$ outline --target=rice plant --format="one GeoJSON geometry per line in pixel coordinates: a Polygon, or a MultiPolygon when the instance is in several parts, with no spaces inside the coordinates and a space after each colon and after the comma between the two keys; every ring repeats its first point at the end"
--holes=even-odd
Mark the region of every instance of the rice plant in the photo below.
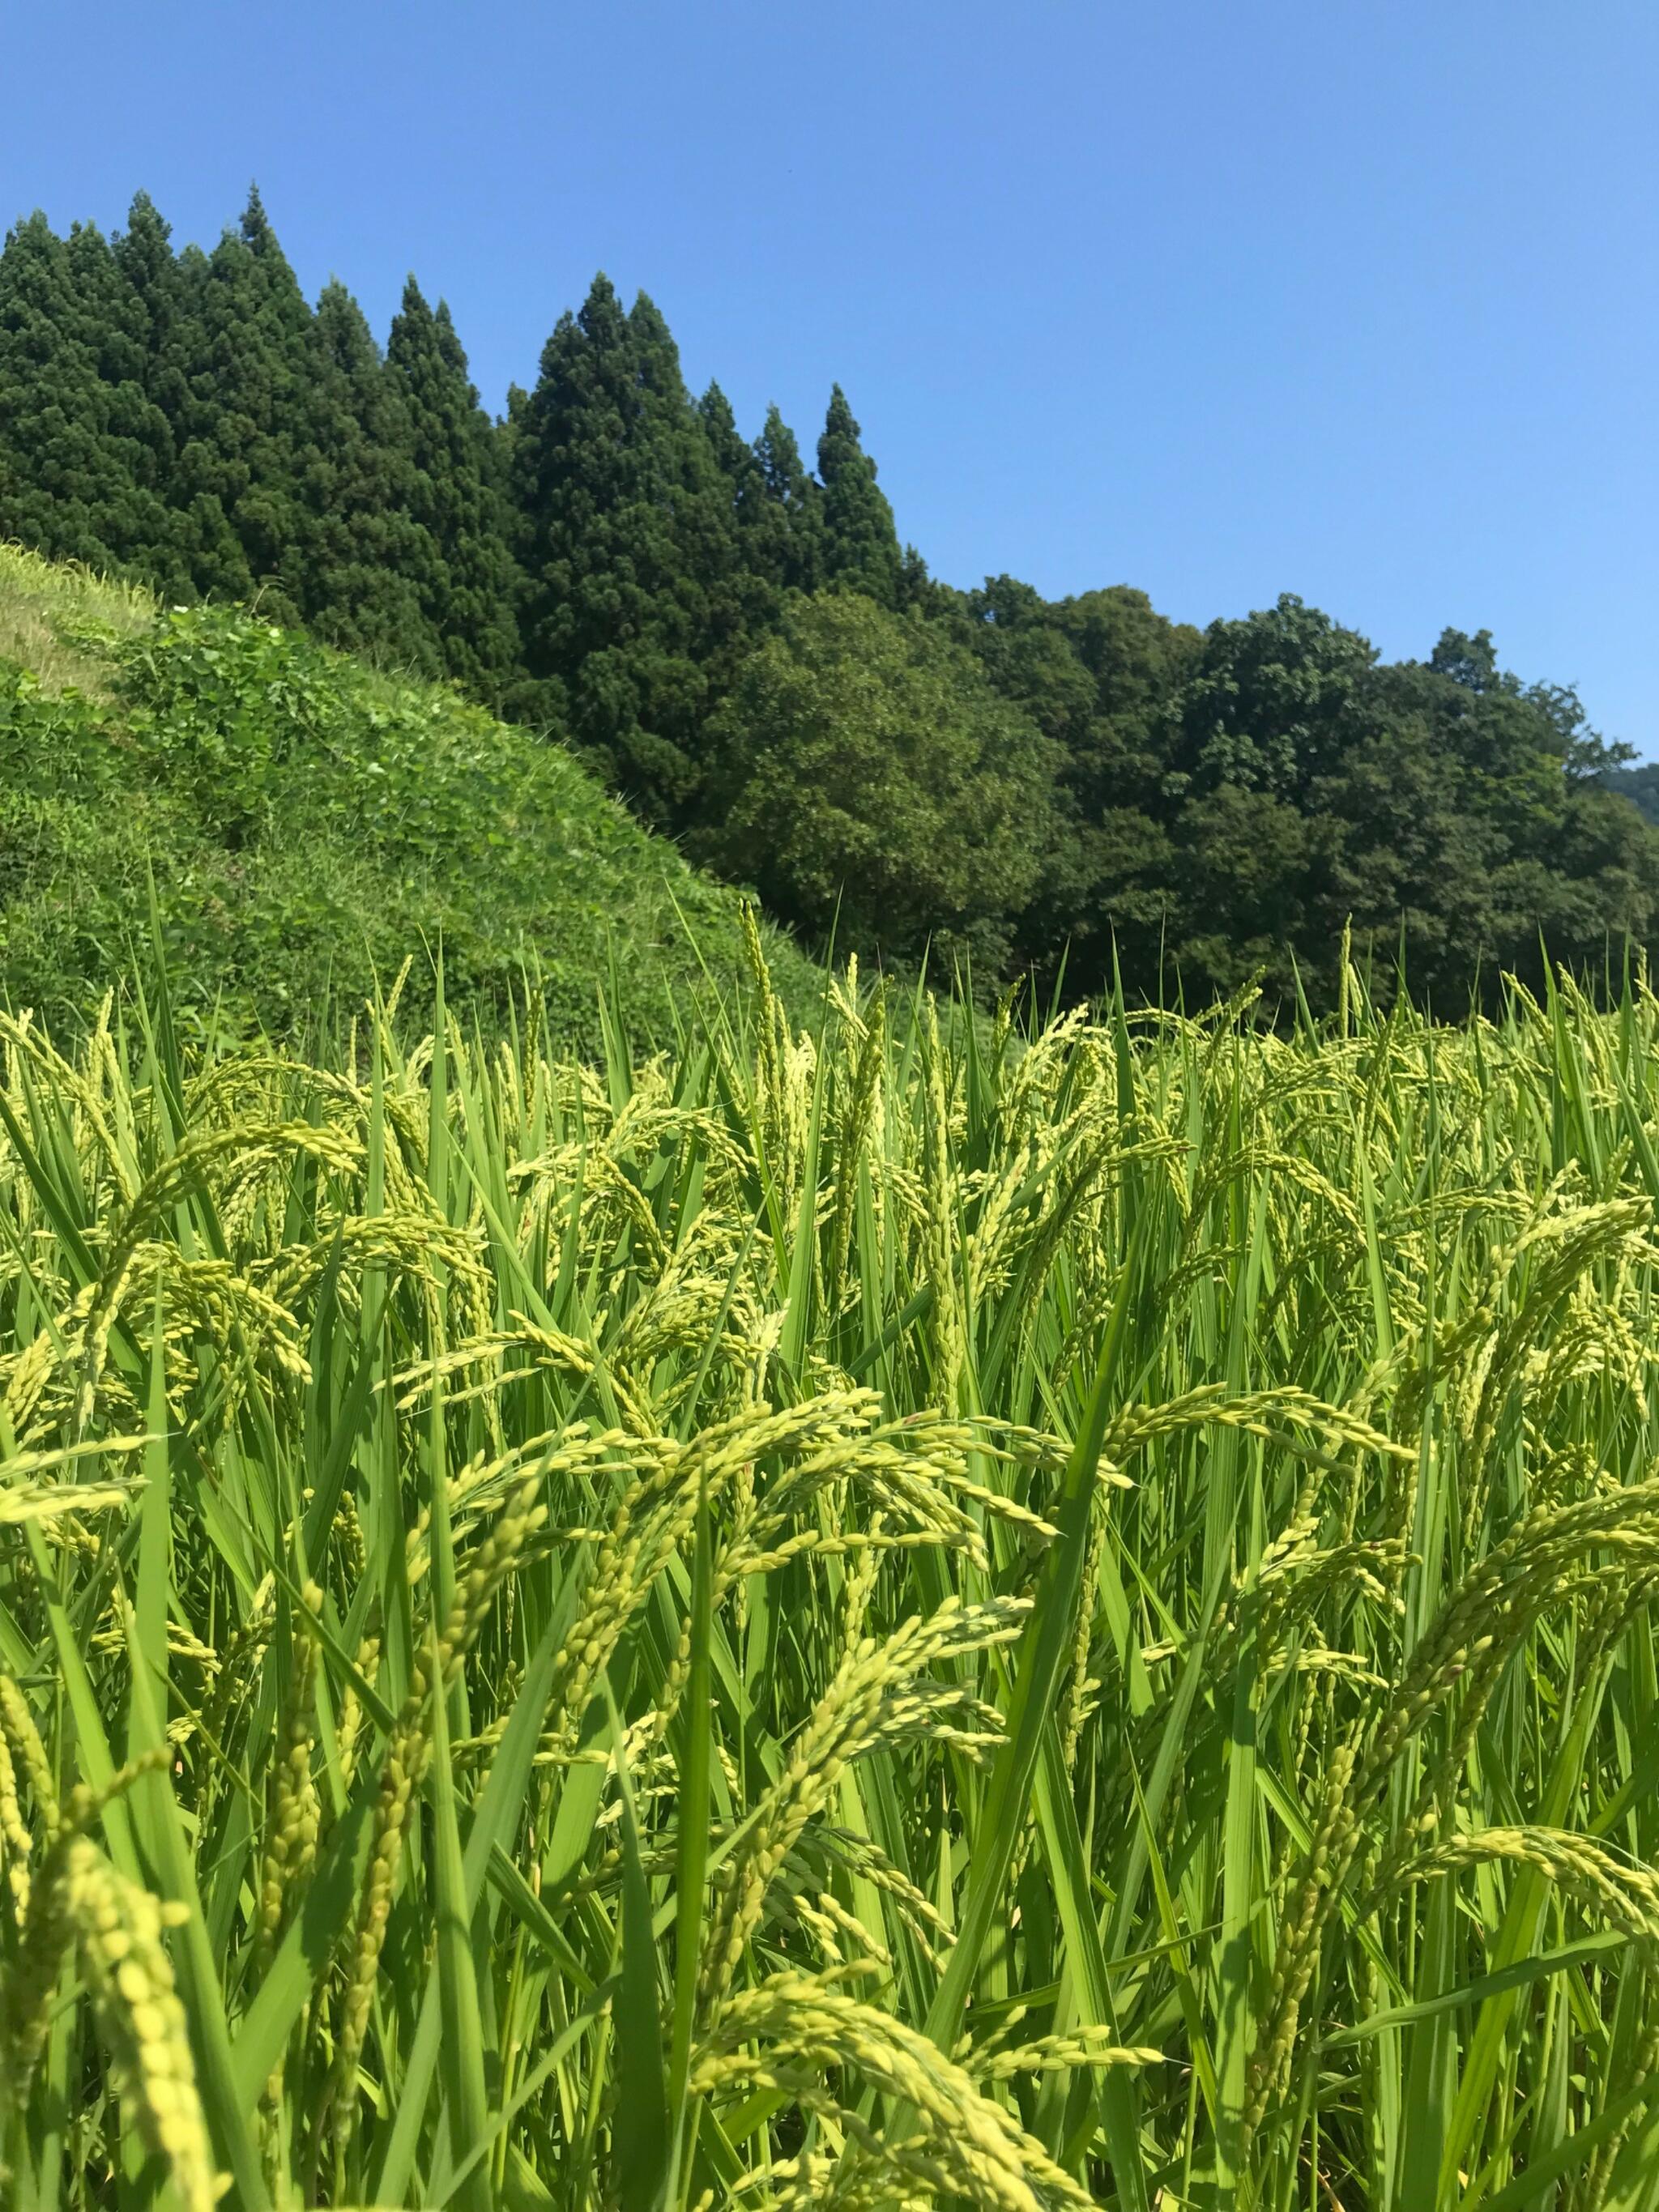
{"type": "Polygon", "coordinates": [[[19,1018],[0,1038],[0,2160],[18,2212],[137,2207],[849,2207],[1638,2208],[1659,2203],[1659,1433],[1654,1381],[1659,1002],[1636,981],[1604,1012],[1571,989],[1452,1028],[1374,1008],[1354,976],[1333,1020],[1274,1030],[1241,1001],[1200,1018],[1108,1009],[1032,1030],[842,979],[811,1034],[786,1020],[755,944],[753,995],[705,1015],[674,1055],[561,1060],[533,1018],[486,1042],[442,1017],[418,1042],[378,1006],[325,1066],[267,1049],[180,1055],[164,994],[105,1015],[70,1050],[19,1018]]]}

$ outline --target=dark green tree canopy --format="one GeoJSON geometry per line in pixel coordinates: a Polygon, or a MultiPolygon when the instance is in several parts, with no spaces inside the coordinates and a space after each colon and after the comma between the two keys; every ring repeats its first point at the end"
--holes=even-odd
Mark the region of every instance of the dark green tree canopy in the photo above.
{"type": "Polygon", "coordinates": [[[246,596],[259,586],[264,607],[278,619],[298,620],[306,596],[306,570],[316,550],[301,476],[310,428],[310,386],[315,366],[309,309],[254,189],[238,228],[226,232],[210,256],[186,263],[190,373],[179,471],[191,504],[200,507],[198,590],[225,596],[246,596]],[[228,525],[228,542],[218,533],[219,517],[228,525]]]}
{"type": "Polygon", "coordinates": [[[1214,622],[1206,632],[1197,668],[1183,691],[1175,767],[1201,793],[1226,785],[1295,800],[1304,799],[1314,778],[1335,765],[1355,733],[1354,708],[1376,655],[1367,641],[1288,592],[1273,608],[1237,621],[1214,622]]]}
{"type": "Polygon", "coordinates": [[[750,654],[714,725],[720,761],[719,823],[698,842],[730,873],[757,886],[772,909],[821,939],[840,917],[847,942],[903,957],[917,957],[929,939],[969,951],[996,970],[1009,953],[1013,921],[1030,900],[1051,825],[1056,750],[1018,711],[997,696],[966,650],[918,616],[896,617],[861,593],[832,591],[791,602],[780,630],[750,654]]]}
{"type": "Polygon", "coordinates": [[[415,581],[423,617],[448,673],[478,697],[498,701],[514,679],[518,657],[517,612],[522,581],[510,550],[499,444],[471,380],[467,361],[445,303],[432,310],[411,275],[391,328],[386,356],[389,378],[401,401],[410,467],[405,494],[409,517],[423,534],[415,581]]]}
{"type": "Polygon", "coordinates": [[[1499,669],[1489,635],[1447,632],[1429,662],[1379,665],[1367,641],[1283,599],[1271,615],[1206,632],[1203,662],[1182,705],[1182,733],[1202,732],[1219,690],[1231,709],[1224,732],[1233,761],[1276,763],[1280,775],[1217,784],[1187,807],[1179,835],[1190,885],[1180,905],[1179,941],[1198,973],[1229,988],[1242,977],[1241,947],[1286,988],[1292,957],[1310,984],[1334,985],[1334,951],[1344,925],[1390,957],[1402,938],[1413,986],[1450,1006],[1463,1004],[1482,969],[1515,969],[1538,981],[1540,934],[1559,958],[1595,962],[1626,932],[1644,936],[1659,912],[1659,847],[1633,836],[1628,817],[1606,815],[1607,794],[1566,773],[1576,746],[1597,757],[1574,695],[1527,686],[1499,669]],[[1227,830],[1216,810],[1230,792],[1294,799],[1294,817],[1261,817],[1246,853],[1242,820],[1227,830]]]}
{"type": "Polygon", "coordinates": [[[713,683],[721,690],[750,642],[775,626],[791,570],[790,522],[787,509],[771,495],[757,447],[742,438],[729,400],[717,383],[709,385],[696,409],[721,483],[731,526],[732,558],[711,585],[706,653],[713,683]]]}
{"type": "Polygon", "coordinates": [[[525,655],[543,702],[652,821],[681,821],[700,788],[699,733],[708,691],[701,661],[714,610],[737,566],[737,527],[732,492],[680,374],[677,351],[659,313],[643,294],[628,312],[601,274],[578,316],[562,316],[543,353],[540,379],[515,426],[513,459],[526,579],[525,655]]]}
{"type": "Polygon", "coordinates": [[[819,588],[826,574],[823,503],[821,490],[805,467],[796,438],[775,404],[769,407],[755,445],[773,514],[782,518],[782,582],[792,588],[811,592],[819,588]]]}
{"type": "Polygon", "coordinates": [[[132,459],[124,449],[104,368],[123,351],[117,275],[107,243],[97,231],[78,226],[68,240],[58,238],[39,212],[9,233],[0,265],[0,532],[52,554],[107,567],[118,561],[121,510],[133,494],[132,459]]]}
{"type": "Polygon", "coordinates": [[[823,580],[847,585],[890,609],[897,605],[901,592],[902,559],[891,507],[878,486],[876,465],[862,449],[860,430],[840,385],[834,387],[817,451],[818,477],[822,486],[823,580]]]}
{"type": "Polygon", "coordinates": [[[362,310],[344,287],[333,281],[320,295],[309,333],[316,361],[306,381],[308,420],[301,434],[301,501],[310,543],[299,586],[307,623],[334,643],[357,650],[377,662],[436,675],[444,666],[438,639],[422,609],[417,578],[432,556],[429,540],[412,513],[415,477],[410,428],[401,391],[389,377],[362,310]]]}
{"type": "Polygon", "coordinates": [[[131,205],[126,229],[116,234],[111,245],[119,285],[124,355],[115,405],[125,436],[132,490],[131,506],[116,551],[118,564],[147,577],[170,599],[185,597],[191,588],[186,520],[179,506],[179,427],[183,418],[186,383],[179,362],[179,319],[183,310],[182,283],[167,225],[147,195],[140,192],[131,205]]]}
{"type": "Polygon", "coordinates": [[[1120,585],[1051,604],[1019,580],[1002,574],[971,593],[949,596],[939,614],[975,651],[990,678],[1059,747],[1060,783],[1053,840],[1019,935],[1021,957],[1046,973],[1063,963],[1070,988],[1086,990],[1109,981],[1115,958],[1137,976],[1157,976],[1170,923],[1173,890],[1172,810],[1176,698],[1196,660],[1200,634],[1157,614],[1145,593],[1120,585]]]}

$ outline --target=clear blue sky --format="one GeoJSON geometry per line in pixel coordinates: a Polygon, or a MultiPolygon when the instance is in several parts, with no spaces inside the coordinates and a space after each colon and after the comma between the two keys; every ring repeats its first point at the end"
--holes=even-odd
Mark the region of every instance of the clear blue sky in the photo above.
{"type": "Polygon", "coordinates": [[[1443,625],[1487,626],[1522,675],[1576,681],[1602,730],[1659,754],[1659,11],[1651,0],[951,0],[801,5],[624,0],[208,4],[0,3],[10,96],[0,144],[0,221],[33,208],[114,227],[143,185],[184,238],[211,242],[255,178],[307,289],[337,273],[384,333],[405,271],[449,300],[487,400],[531,378],[547,330],[602,265],[623,290],[649,289],[668,316],[694,388],[718,375],[750,428],[775,398],[810,452],[832,379],[845,385],[906,536],[952,582],[1006,568],[1052,594],[1129,580],[1182,619],[1238,613],[1291,589],[1364,629],[1389,655],[1426,653],[1443,625]]]}

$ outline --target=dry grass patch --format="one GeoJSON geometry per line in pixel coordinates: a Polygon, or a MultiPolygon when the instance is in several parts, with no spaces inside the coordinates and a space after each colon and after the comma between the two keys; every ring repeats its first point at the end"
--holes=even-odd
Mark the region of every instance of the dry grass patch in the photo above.
{"type": "Polygon", "coordinates": [[[109,696],[106,658],[76,635],[90,630],[118,639],[135,635],[149,626],[157,613],[154,598],[141,586],[103,577],[77,564],[53,563],[17,544],[0,543],[0,657],[28,669],[46,690],[56,696],[73,687],[97,699],[109,696]]]}

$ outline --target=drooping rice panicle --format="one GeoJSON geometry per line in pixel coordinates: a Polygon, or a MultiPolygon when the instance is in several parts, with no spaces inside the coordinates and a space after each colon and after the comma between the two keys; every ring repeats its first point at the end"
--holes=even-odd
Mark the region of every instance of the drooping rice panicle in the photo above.
{"type": "Polygon", "coordinates": [[[1249,991],[1206,1015],[1113,1006],[1036,1029],[845,978],[805,1037],[771,987],[755,932],[749,1004],[708,1012],[673,1053],[631,1054],[620,1007],[603,1066],[562,1059],[538,1008],[497,1037],[408,1035],[393,992],[331,1056],[167,1044],[150,1010],[112,1004],[76,1044],[18,1016],[0,1032],[0,2163],[8,2203],[103,2212],[167,2191],[189,2212],[354,2205],[762,2207],[1449,2207],[1553,2176],[1558,2212],[1638,2203],[1659,2142],[1659,1003],[1637,982],[1606,1012],[1570,993],[1449,1027],[1374,1006],[1350,969],[1336,1018],[1271,1027],[1249,991]]]}

